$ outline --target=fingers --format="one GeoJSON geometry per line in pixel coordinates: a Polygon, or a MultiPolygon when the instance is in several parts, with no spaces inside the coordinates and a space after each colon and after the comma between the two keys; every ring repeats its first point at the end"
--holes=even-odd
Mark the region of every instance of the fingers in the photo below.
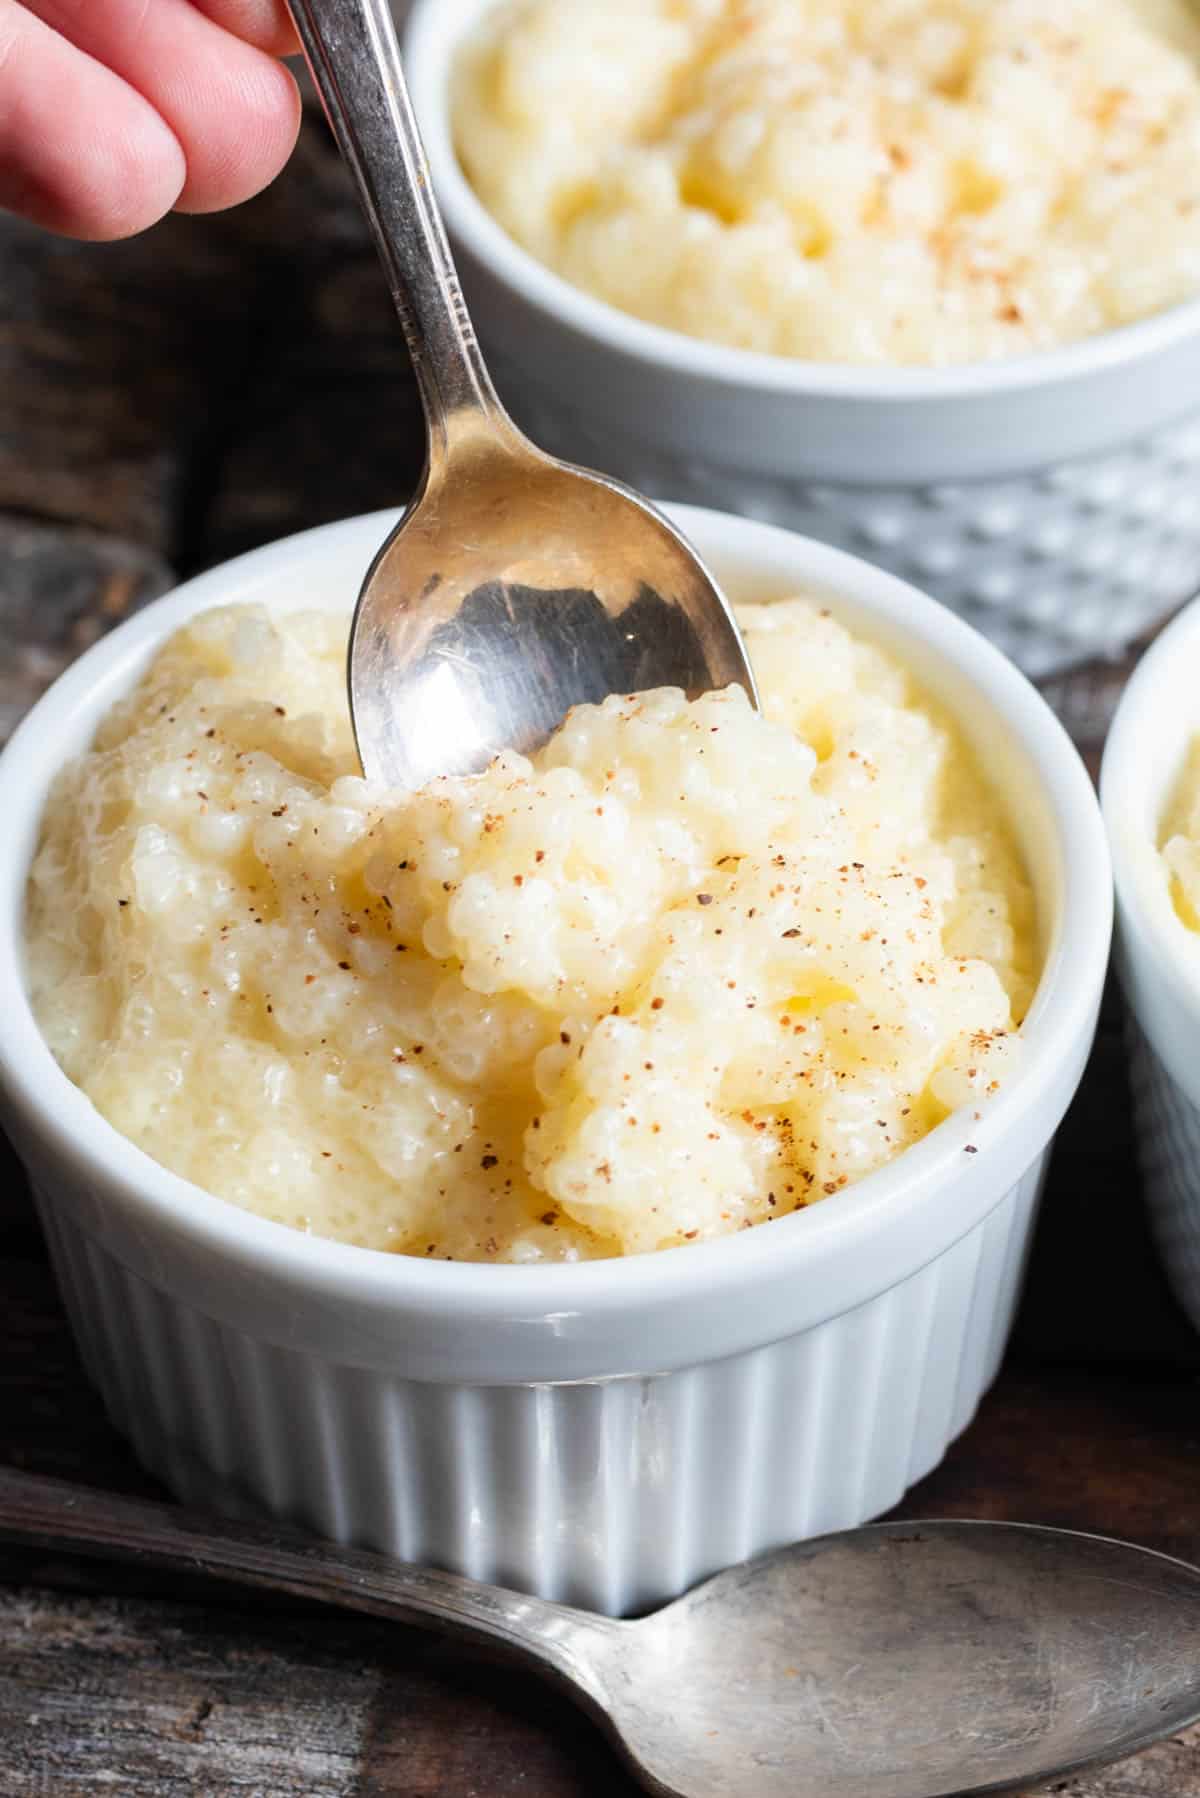
{"type": "Polygon", "coordinates": [[[184,186],[187,172],[182,146],[153,106],[119,76],[73,47],[14,0],[0,0],[0,204],[52,230],[97,241],[119,238],[146,228],[173,206],[184,186]]]}
{"type": "Polygon", "coordinates": [[[281,25],[282,8],[257,0],[205,0],[205,11],[185,0],[46,0],[24,0],[43,23],[140,94],[159,115],[181,148],[187,171],[174,204],[182,211],[207,212],[236,204],[264,188],[282,168],[294,145],[300,122],[300,97],[290,74],[274,57],[235,36],[207,14],[211,9],[269,34],[281,25]]]}
{"type": "Polygon", "coordinates": [[[277,57],[295,53],[299,46],[285,0],[191,0],[193,4],[215,23],[260,50],[277,57]]]}

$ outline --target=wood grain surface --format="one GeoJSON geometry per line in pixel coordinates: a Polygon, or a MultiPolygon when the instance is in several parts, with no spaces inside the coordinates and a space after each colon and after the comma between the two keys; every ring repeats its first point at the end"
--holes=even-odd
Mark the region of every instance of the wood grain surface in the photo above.
{"type": "MultiPolygon", "coordinates": [[[[322,127],[311,121],[290,173],[258,202],[220,219],[176,219],[127,246],[66,246],[8,222],[0,230],[0,737],[67,660],[173,579],[269,537],[402,499],[420,464],[416,395],[372,256],[322,127]]],[[[254,1794],[254,1798],[626,1798],[634,1789],[596,1732],[559,1699],[522,1679],[473,1664],[454,1648],[401,1629],[131,1569],[11,1551],[0,1555],[0,1798],[254,1794]]],[[[1089,1075],[1060,1138],[1012,1354],[976,1423],[902,1509],[906,1513],[1025,1519],[1117,1534],[1200,1561],[1200,1343],[1172,1304],[1146,1236],[1133,1160],[1120,1001],[1111,993],[1089,1075]]],[[[0,1148],[0,1457],[10,1463],[120,1490],[156,1492],[105,1419],[74,1354],[16,1160],[0,1148]]],[[[1112,1769],[1058,1786],[1078,1798],[1200,1798],[1200,1730],[1112,1769]]],[[[1051,696],[1093,757],[1128,664],[1116,663],[1059,681],[1051,696]]]]}

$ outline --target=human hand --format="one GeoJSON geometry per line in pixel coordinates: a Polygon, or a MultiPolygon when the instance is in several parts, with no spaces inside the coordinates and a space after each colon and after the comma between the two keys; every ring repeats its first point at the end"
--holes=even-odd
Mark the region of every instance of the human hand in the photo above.
{"type": "Polygon", "coordinates": [[[0,0],[0,205],[58,233],[91,240],[119,239],[148,227],[168,211],[207,212],[234,205],[265,187],[285,165],[299,129],[300,104],[295,82],[277,58],[297,48],[284,0],[0,0]]]}

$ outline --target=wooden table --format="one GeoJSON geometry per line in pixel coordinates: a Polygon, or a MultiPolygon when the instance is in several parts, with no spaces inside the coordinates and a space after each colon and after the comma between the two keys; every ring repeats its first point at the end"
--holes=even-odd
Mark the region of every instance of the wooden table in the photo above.
{"type": "MultiPolygon", "coordinates": [[[[397,502],[414,479],[420,454],[415,398],[396,328],[339,168],[319,128],[310,125],[293,169],[266,197],[223,219],[175,220],[130,245],[83,249],[0,223],[0,735],[71,656],[175,578],[265,539],[337,516],[397,502]]],[[[124,1798],[241,1794],[262,1798],[586,1798],[623,1798],[634,1789],[593,1730],[546,1691],[400,1629],[83,1561],[8,1553],[0,1555],[0,1784],[6,1798],[68,1798],[109,1789],[124,1798]]],[[[904,1506],[905,1513],[1021,1518],[1117,1534],[1200,1561],[1200,1344],[1173,1306],[1147,1243],[1132,1156],[1119,1005],[1111,994],[1092,1069],[1060,1139],[1013,1351],[977,1422],[904,1506]]],[[[13,1464],[132,1492],[155,1490],[105,1420],[75,1357],[18,1168],[9,1157],[0,1232],[0,1457],[13,1464]]],[[[1113,1769],[1059,1786],[1079,1798],[1200,1798],[1200,1729],[1113,1769]]],[[[1052,695],[1088,736],[1125,670],[1061,684],[1052,695]]]]}

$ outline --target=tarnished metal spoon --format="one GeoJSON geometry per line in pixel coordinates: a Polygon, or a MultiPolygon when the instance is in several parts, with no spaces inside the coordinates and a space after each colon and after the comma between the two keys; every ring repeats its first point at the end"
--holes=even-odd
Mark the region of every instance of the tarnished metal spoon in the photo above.
{"type": "Polygon", "coordinates": [[[616,1621],[361,1551],[0,1469],[0,1540],[138,1562],[275,1590],[456,1635],[563,1687],[605,1728],[647,1790],[677,1798],[948,1798],[1029,1788],[1140,1749],[1200,1717],[1200,1570],[1146,1550],[1102,1538],[1028,1526],[978,1522],[884,1523],[786,1548],[718,1575],[667,1607],[636,1622],[616,1621]]]}
{"type": "Polygon", "coordinates": [[[458,282],[401,68],[388,0],[290,0],[306,57],[373,232],[412,355],[428,426],[428,459],[420,490],[368,573],[355,614],[350,647],[350,699],[359,752],[367,776],[408,788],[439,774],[479,772],[505,746],[527,752],[544,742],[574,704],[670,684],[694,695],[737,682],[755,699],[753,679],[730,609],[705,567],[676,530],[647,502],[616,482],[551,459],[533,446],[507,417],[487,374],[458,282]]]}

